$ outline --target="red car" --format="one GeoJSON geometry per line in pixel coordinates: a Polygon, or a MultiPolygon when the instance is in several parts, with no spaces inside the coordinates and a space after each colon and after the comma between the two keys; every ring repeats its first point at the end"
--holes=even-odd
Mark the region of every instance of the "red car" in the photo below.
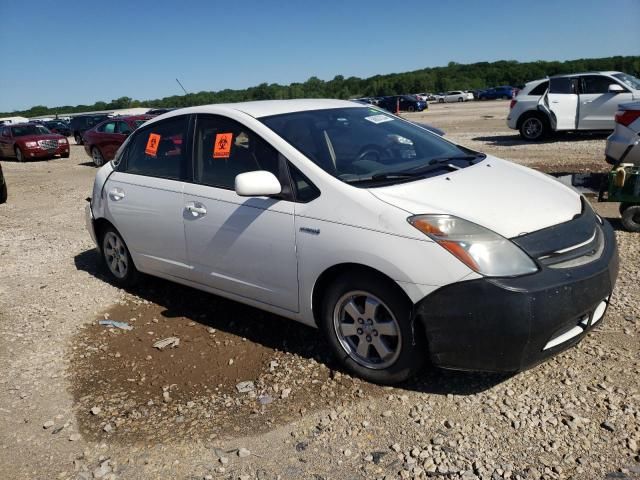
{"type": "Polygon", "coordinates": [[[102,166],[105,162],[113,159],[118,149],[124,142],[127,136],[148,120],[155,117],[150,115],[135,115],[109,118],[83,133],[83,138],[85,151],[92,157],[93,161],[96,166],[102,166]]]}
{"type": "Polygon", "coordinates": [[[52,133],[45,127],[41,125],[33,123],[22,123],[24,124],[6,125],[0,126],[0,157],[14,157],[20,162],[27,160],[25,159],[52,157],[59,155],[63,158],[68,158],[70,153],[70,148],[66,137],[61,135],[52,133]]]}

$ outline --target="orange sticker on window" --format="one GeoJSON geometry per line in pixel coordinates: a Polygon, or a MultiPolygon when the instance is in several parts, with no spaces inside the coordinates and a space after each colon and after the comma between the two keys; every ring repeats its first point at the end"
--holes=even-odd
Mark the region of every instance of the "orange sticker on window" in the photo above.
{"type": "Polygon", "coordinates": [[[156,156],[161,137],[159,134],[151,133],[146,144],[145,153],[150,156],[156,156]]]}
{"type": "Polygon", "coordinates": [[[216,135],[213,152],[213,158],[229,158],[231,152],[233,133],[220,133],[216,135]]]}

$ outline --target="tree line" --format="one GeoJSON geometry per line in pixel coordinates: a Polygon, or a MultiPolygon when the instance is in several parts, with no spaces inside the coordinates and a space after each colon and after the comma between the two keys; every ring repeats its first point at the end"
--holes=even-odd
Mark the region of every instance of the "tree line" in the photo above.
{"type": "Polygon", "coordinates": [[[139,107],[183,107],[207,104],[255,100],[309,98],[338,98],[345,99],[363,97],[425,92],[440,92],[450,90],[473,90],[503,85],[520,86],[529,81],[547,76],[577,72],[619,70],[640,77],[640,56],[615,56],[603,58],[551,61],[520,62],[512,60],[466,64],[451,62],[446,66],[426,68],[409,72],[378,75],[367,78],[336,76],[327,82],[314,76],[302,83],[293,83],[286,85],[264,83],[250,88],[236,90],[204,91],[149,100],[136,100],[124,96],[109,102],[99,101],[91,105],[85,105],[49,107],[38,105],[25,110],[0,114],[1,116],[16,115],[28,117],[99,110],[106,110],[139,107]]]}

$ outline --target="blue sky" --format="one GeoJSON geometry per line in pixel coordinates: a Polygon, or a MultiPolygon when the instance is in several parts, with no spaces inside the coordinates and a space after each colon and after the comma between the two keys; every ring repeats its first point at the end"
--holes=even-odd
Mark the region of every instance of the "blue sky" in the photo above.
{"type": "Polygon", "coordinates": [[[362,1],[336,0],[310,1],[171,1],[157,0],[93,2],[32,0],[28,2],[0,0],[0,40],[2,44],[0,83],[0,112],[40,105],[90,104],[126,96],[144,100],[182,93],[174,79],[178,77],[189,92],[249,87],[263,82],[287,84],[314,76],[328,80],[339,74],[359,77],[443,65],[451,61],[462,63],[508,59],[520,61],[566,59],[640,54],[640,0],[571,1],[565,0],[524,2],[474,1],[362,1]]]}

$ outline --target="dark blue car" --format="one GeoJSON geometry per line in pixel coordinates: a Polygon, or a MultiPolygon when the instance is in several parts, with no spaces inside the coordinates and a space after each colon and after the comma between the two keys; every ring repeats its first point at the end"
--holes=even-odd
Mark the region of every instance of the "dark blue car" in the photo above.
{"type": "Polygon", "coordinates": [[[400,95],[396,96],[383,97],[385,98],[377,104],[379,106],[391,112],[395,112],[396,110],[413,112],[414,111],[422,111],[428,107],[426,102],[417,98],[417,97],[410,95],[400,95]]]}
{"type": "Polygon", "coordinates": [[[508,86],[498,86],[500,87],[491,88],[487,90],[480,92],[478,96],[479,101],[480,100],[510,99],[513,97],[514,87],[508,86]]]}

